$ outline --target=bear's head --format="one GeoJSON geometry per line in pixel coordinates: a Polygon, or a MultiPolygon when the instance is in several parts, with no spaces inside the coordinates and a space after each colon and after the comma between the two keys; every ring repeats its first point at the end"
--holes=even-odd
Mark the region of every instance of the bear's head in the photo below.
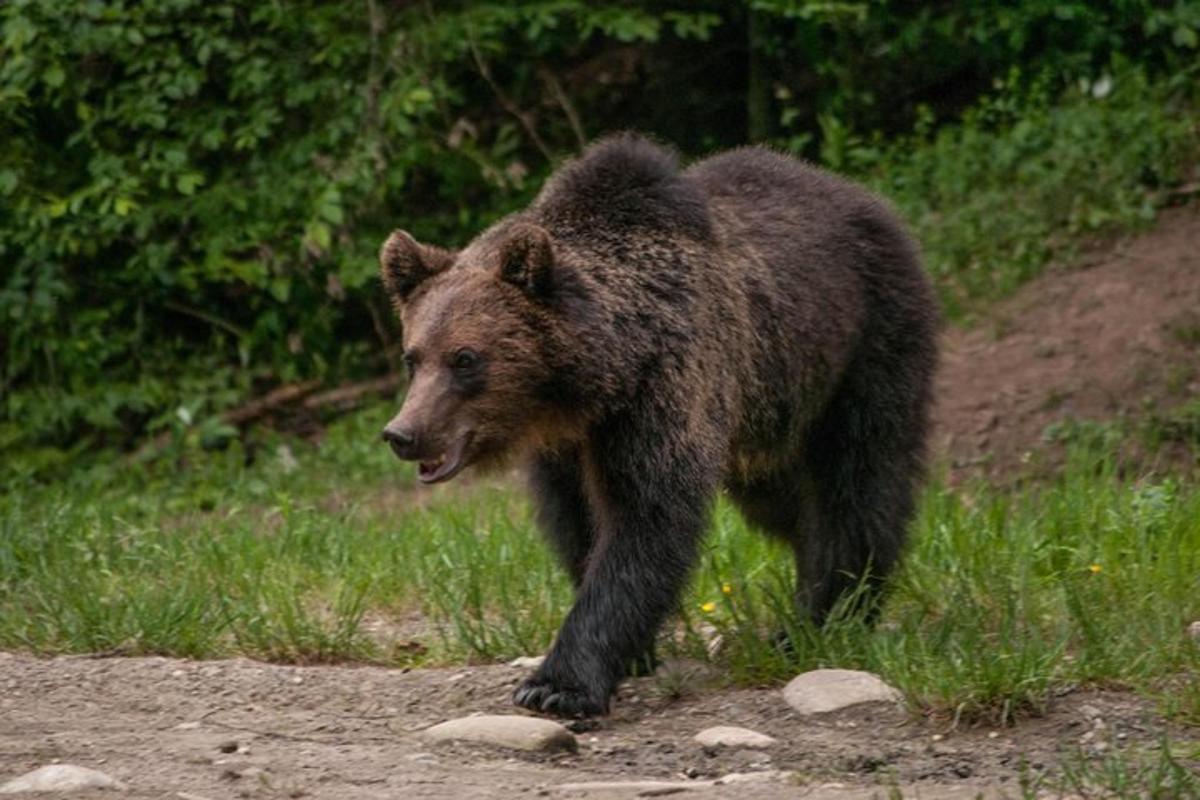
{"type": "Polygon", "coordinates": [[[542,227],[526,222],[508,222],[488,232],[458,253],[416,242],[407,232],[394,231],[382,247],[380,256],[382,280],[402,322],[405,363],[411,380],[401,409],[384,430],[383,437],[400,458],[419,462],[418,478],[426,484],[448,480],[469,465],[499,462],[509,452],[559,434],[564,424],[553,400],[554,386],[563,377],[551,362],[557,315],[554,299],[561,271],[550,235],[542,227]]]}

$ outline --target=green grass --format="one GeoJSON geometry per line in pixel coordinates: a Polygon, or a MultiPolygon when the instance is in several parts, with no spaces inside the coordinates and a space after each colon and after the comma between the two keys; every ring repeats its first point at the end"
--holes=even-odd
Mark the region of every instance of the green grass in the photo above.
{"type": "Polygon", "coordinates": [[[1058,797],[1085,798],[1111,798],[1115,800],[1143,800],[1147,798],[1200,798],[1200,775],[1193,766],[1200,760],[1200,745],[1195,742],[1173,744],[1164,738],[1156,747],[1120,752],[1111,752],[1097,759],[1079,751],[1070,755],[1058,774],[1034,777],[1028,776],[1022,780],[1023,797],[1031,798],[1058,797]]]}
{"type": "MultiPolygon", "coordinates": [[[[522,493],[495,482],[425,494],[373,435],[386,414],[383,409],[350,418],[334,428],[321,448],[297,445],[299,468],[286,473],[269,454],[247,469],[237,451],[197,456],[185,470],[132,465],[120,470],[98,467],[61,484],[16,486],[0,502],[0,647],[44,653],[102,651],[208,657],[236,654],[289,662],[360,660],[394,664],[497,660],[544,650],[572,601],[569,585],[536,534],[522,493]],[[417,609],[432,623],[419,647],[378,634],[417,609]]],[[[947,715],[1003,721],[1044,707],[1053,688],[1075,684],[1126,685],[1163,697],[1163,708],[1180,720],[1200,725],[1199,645],[1186,636],[1187,623],[1200,617],[1200,488],[1174,479],[1122,482],[1094,451],[1081,451],[1058,481],[1018,492],[932,487],[926,493],[905,568],[896,576],[881,625],[874,631],[849,618],[817,632],[799,621],[792,609],[790,559],[781,549],[749,530],[727,501],[718,501],[700,567],[662,646],[701,659],[714,633],[725,641],[715,659],[733,680],[751,685],[780,681],[800,669],[834,665],[875,670],[904,691],[914,708],[947,715]],[[768,643],[781,622],[792,632],[796,651],[785,655],[768,643]]]]}

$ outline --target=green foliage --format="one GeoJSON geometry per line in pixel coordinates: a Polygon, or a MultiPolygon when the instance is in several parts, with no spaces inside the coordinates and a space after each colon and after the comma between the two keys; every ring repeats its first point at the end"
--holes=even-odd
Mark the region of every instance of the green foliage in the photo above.
{"type": "Polygon", "coordinates": [[[334,380],[382,371],[396,338],[373,278],[376,247],[390,228],[403,224],[418,236],[456,244],[527,200],[554,163],[606,129],[647,129],[695,154],[745,141],[749,105],[766,112],[768,138],[841,169],[869,173],[915,217],[949,296],[1008,285],[1034,270],[1051,250],[1039,240],[1145,214],[1144,185],[1171,179],[1180,129],[1169,81],[1195,54],[1200,8],[1193,0],[931,4],[749,0],[740,3],[523,0],[516,2],[362,3],[80,0],[10,0],[0,6],[0,333],[0,443],[50,467],[102,446],[177,427],[182,415],[198,422],[266,387],[311,376],[334,380]],[[1117,76],[1113,98],[1060,114],[1052,103],[1064,89],[1086,80],[1093,96],[1105,75],[1117,76]],[[1015,173],[1024,201],[999,213],[1005,184],[1015,173]],[[943,127],[999,82],[1005,87],[956,126],[943,127]],[[879,144],[917,124],[920,133],[898,149],[879,144]],[[983,177],[986,197],[964,204],[963,193],[983,177]],[[1146,99],[1125,86],[1144,78],[1146,99]],[[748,81],[751,60],[767,80],[748,81]],[[1138,69],[1112,72],[1119,56],[1138,69]]]}
{"type": "MultiPolygon", "coordinates": [[[[1184,167],[1197,156],[1197,121],[1172,82],[1150,85],[1141,71],[1120,68],[1055,96],[1040,81],[1024,82],[1016,71],[1002,87],[964,114],[960,123],[935,130],[920,125],[917,134],[883,146],[834,131],[823,139],[823,159],[840,168],[860,173],[897,203],[914,228],[949,315],[958,316],[976,302],[1007,293],[1037,273],[1052,259],[1070,255],[1083,234],[1142,226],[1155,217],[1154,192],[1179,180],[1184,167]]],[[[1194,70],[1180,75],[1180,85],[1200,75],[1194,70]]]]}

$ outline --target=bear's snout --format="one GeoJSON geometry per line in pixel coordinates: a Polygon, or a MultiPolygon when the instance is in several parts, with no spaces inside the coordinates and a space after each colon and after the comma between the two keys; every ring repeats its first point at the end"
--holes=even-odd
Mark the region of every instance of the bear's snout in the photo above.
{"type": "Polygon", "coordinates": [[[382,433],[383,440],[388,443],[396,456],[404,460],[414,460],[417,456],[417,436],[411,430],[395,427],[388,425],[382,433]]]}

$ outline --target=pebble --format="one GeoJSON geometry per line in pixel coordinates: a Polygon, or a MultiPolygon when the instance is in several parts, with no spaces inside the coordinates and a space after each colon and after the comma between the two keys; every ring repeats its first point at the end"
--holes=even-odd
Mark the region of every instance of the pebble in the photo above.
{"type": "Polygon", "coordinates": [[[784,699],[794,710],[804,715],[824,713],[840,710],[864,703],[880,702],[897,703],[901,700],[900,692],[882,681],[877,675],[863,671],[836,669],[820,669],[803,673],[792,679],[783,690],[784,699]]]}
{"type": "Polygon", "coordinates": [[[687,781],[635,780],[633,781],[599,781],[564,783],[552,787],[554,791],[571,794],[599,792],[606,793],[616,792],[638,797],[652,797],[673,794],[713,785],[712,781],[687,781]]]}
{"type": "Polygon", "coordinates": [[[125,789],[124,785],[107,774],[91,769],[68,764],[54,764],[41,767],[0,785],[0,794],[13,794],[25,792],[65,792],[89,789],[125,789]]]}
{"type": "Polygon", "coordinates": [[[451,720],[434,726],[424,731],[424,736],[433,741],[462,741],[488,744],[530,751],[554,751],[563,750],[574,751],[578,748],[575,736],[562,725],[551,720],[515,715],[480,715],[451,720]]]}
{"type": "Polygon", "coordinates": [[[694,737],[694,741],[706,748],[726,747],[731,748],[762,749],[775,744],[777,740],[764,734],[745,728],[730,726],[714,726],[701,731],[694,737]]]}
{"type": "Polygon", "coordinates": [[[620,793],[627,796],[646,797],[664,796],[698,789],[729,785],[775,782],[787,780],[794,774],[789,771],[767,770],[758,772],[732,773],[714,780],[667,781],[656,780],[604,781],[562,783],[551,788],[555,791],[569,794],[586,793],[620,793]]]}
{"type": "Polygon", "coordinates": [[[541,666],[545,659],[543,654],[538,656],[524,656],[518,657],[508,662],[508,666],[515,668],[531,669],[535,669],[541,666]]]}
{"type": "Polygon", "coordinates": [[[1196,641],[1200,642],[1200,620],[1191,622],[1187,630],[1189,637],[1196,641]]]}

